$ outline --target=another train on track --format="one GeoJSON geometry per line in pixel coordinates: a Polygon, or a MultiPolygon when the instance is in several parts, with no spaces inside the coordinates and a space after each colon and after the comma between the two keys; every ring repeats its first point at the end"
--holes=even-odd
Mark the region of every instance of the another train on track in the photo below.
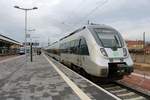
{"type": "Polygon", "coordinates": [[[99,78],[113,79],[116,80],[121,79],[124,75],[128,75],[132,73],[133,71],[133,62],[128,51],[126,44],[120,33],[118,31],[111,27],[106,25],[92,24],[94,25],[87,25],[77,30],[62,38],[58,41],[45,48],[46,53],[53,58],[54,58],[63,63],[74,69],[77,69],[82,72],[88,73],[88,75],[99,78]]]}

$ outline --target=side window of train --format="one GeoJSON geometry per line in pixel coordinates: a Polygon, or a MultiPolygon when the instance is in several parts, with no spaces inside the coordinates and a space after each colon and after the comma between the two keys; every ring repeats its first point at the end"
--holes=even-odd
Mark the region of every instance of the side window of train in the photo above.
{"type": "Polygon", "coordinates": [[[66,41],[65,46],[65,53],[68,53],[68,43],[66,41]]]}
{"type": "Polygon", "coordinates": [[[60,47],[61,53],[64,53],[64,44],[61,44],[60,47]]]}
{"type": "Polygon", "coordinates": [[[62,49],[62,53],[65,53],[65,43],[61,44],[63,45],[62,49]]]}
{"type": "Polygon", "coordinates": [[[82,38],[80,41],[80,48],[79,53],[82,55],[89,55],[89,52],[87,44],[85,38],[82,38]]]}
{"type": "Polygon", "coordinates": [[[66,53],[70,53],[70,42],[67,42],[66,45],[66,50],[67,48],[66,53]]]}
{"type": "Polygon", "coordinates": [[[74,43],[73,53],[75,54],[79,54],[79,41],[81,40],[75,40],[74,43]]]}
{"type": "Polygon", "coordinates": [[[71,54],[74,53],[73,50],[74,52],[73,48],[74,50],[74,40],[70,42],[70,52],[71,54]]]}
{"type": "Polygon", "coordinates": [[[60,52],[63,53],[63,44],[60,44],[60,52]]]}
{"type": "Polygon", "coordinates": [[[64,43],[64,53],[67,53],[67,43],[64,43]]]}

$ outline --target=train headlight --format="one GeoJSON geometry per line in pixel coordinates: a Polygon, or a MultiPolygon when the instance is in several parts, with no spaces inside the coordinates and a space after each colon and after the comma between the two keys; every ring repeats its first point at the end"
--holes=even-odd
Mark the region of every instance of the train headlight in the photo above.
{"type": "Polygon", "coordinates": [[[123,48],[123,56],[127,56],[127,49],[125,48],[123,48]]]}
{"type": "Polygon", "coordinates": [[[100,48],[100,52],[101,50],[102,55],[108,57],[108,56],[104,48],[100,48]]]}

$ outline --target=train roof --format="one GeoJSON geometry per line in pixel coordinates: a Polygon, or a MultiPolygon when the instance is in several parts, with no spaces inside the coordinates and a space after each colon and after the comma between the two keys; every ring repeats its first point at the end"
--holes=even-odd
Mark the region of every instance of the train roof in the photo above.
{"type": "Polygon", "coordinates": [[[95,24],[91,23],[90,25],[86,25],[87,28],[104,28],[111,29],[115,29],[110,26],[103,24],[95,24]]]}
{"type": "Polygon", "coordinates": [[[83,27],[78,29],[74,31],[68,35],[64,37],[59,40],[60,41],[76,33],[81,31],[86,28],[85,26],[83,27]]]}
{"type": "Polygon", "coordinates": [[[60,41],[56,41],[51,44],[48,46],[51,46],[59,42],[60,41]]]}
{"type": "Polygon", "coordinates": [[[113,30],[115,29],[110,26],[103,24],[96,24],[90,23],[92,24],[86,25],[74,31],[68,35],[64,37],[59,40],[60,41],[72,35],[85,29],[86,28],[102,28],[113,29],[113,30]]]}

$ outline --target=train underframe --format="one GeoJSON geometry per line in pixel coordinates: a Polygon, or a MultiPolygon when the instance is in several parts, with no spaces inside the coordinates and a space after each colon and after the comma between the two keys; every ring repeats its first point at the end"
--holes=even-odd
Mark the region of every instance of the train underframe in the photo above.
{"type": "Polygon", "coordinates": [[[62,62],[60,63],[62,63],[72,70],[85,77],[91,80],[91,81],[98,82],[110,82],[122,79],[124,75],[130,75],[131,73],[132,71],[133,73],[133,67],[131,67],[127,66],[125,62],[121,63],[111,63],[107,64],[109,65],[109,72],[107,77],[102,77],[94,76],[90,74],[89,74],[82,68],[73,64],[69,63],[69,64],[64,61],[62,62]]]}
{"type": "MultiPolygon", "coordinates": [[[[108,63],[109,68],[108,66],[108,73],[107,77],[99,77],[88,74],[84,69],[71,63],[66,63],[65,61],[61,61],[61,63],[62,63],[68,67],[69,68],[73,70],[83,76],[91,80],[96,82],[113,81],[122,79],[124,75],[130,75],[131,73],[132,71],[133,73],[133,67],[127,66],[128,65],[124,62],[110,63],[108,63]]],[[[57,58],[51,56],[52,58],[60,62],[57,58]]]]}

